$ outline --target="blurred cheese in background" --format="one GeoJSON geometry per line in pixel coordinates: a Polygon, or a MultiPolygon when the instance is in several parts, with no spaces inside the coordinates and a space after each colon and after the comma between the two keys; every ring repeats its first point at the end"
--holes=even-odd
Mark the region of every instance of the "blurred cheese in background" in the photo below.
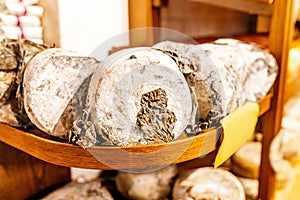
{"type": "Polygon", "coordinates": [[[300,43],[298,38],[293,43],[290,49],[289,54],[289,60],[287,76],[287,82],[295,84],[286,84],[289,85],[286,89],[287,101],[284,106],[284,111],[282,121],[282,128],[279,133],[274,139],[272,143],[271,152],[271,163],[275,164],[276,172],[276,190],[274,195],[274,199],[283,200],[281,199],[295,200],[299,199],[300,191],[299,192],[300,182],[300,152],[299,148],[300,142],[300,116],[299,112],[300,106],[300,94],[299,90],[300,84],[299,76],[300,70],[300,43]]]}
{"type": "Polygon", "coordinates": [[[112,0],[108,1],[90,0],[86,1],[82,0],[78,0],[74,1],[70,0],[40,0],[40,3],[45,9],[43,20],[44,29],[44,37],[45,43],[54,44],[63,48],[76,51],[85,55],[89,55],[93,50],[105,41],[118,34],[128,31],[128,2],[123,0],[112,0]]]}
{"type": "Polygon", "coordinates": [[[298,75],[300,67],[300,43],[290,49],[289,56],[288,72],[287,76],[293,78],[293,76],[298,77],[298,75]]]}

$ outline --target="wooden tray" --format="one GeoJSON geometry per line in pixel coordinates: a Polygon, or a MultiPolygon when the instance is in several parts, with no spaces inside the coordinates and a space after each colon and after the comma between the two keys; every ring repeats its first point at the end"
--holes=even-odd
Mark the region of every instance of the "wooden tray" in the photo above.
{"type": "MultiPolygon", "coordinates": [[[[23,131],[7,125],[0,123],[0,141],[12,146],[29,154],[37,158],[47,162],[62,166],[105,170],[114,169],[120,170],[129,169],[150,168],[188,161],[196,158],[203,157],[217,149],[221,141],[223,131],[222,127],[212,128],[196,136],[179,139],[173,142],[149,145],[125,147],[107,146],[95,146],[87,149],[71,144],[50,136],[36,129],[23,131]]],[[[269,109],[270,105],[271,96],[270,94],[260,102],[260,116],[269,109]]]]}
{"type": "Polygon", "coordinates": [[[192,137],[188,137],[184,139],[180,139],[173,142],[151,145],[126,147],[104,146],[95,146],[84,150],[82,147],[66,143],[45,138],[29,132],[25,132],[1,123],[0,124],[0,140],[35,157],[47,162],[63,166],[108,170],[106,169],[125,169],[148,168],[167,165],[173,163],[177,163],[182,162],[202,156],[211,152],[217,148],[219,139],[222,132],[222,127],[210,130],[205,133],[192,137]]]}

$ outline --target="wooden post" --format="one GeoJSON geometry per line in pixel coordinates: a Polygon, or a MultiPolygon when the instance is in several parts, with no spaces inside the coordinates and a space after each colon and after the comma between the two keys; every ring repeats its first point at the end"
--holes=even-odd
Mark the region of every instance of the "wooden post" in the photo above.
{"type": "Polygon", "coordinates": [[[275,0],[274,2],[273,13],[271,21],[271,25],[269,33],[269,48],[271,52],[275,57],[280,67],[279,74],[276,81],[274,85],[274,90],[273,97],[271,103],[271,109],[267,112],[263,118],[263,134],[262,157],[260,169],[260,173],[259,184],[260,184],[258,198],[264,200],[273,199],[275,183],[275,174],[270,164],[270,159],[269,155],[270,151],[270,145],[273,139],[279,131],[281,127],[281,123],[284,99],[284,94],[287,70],[289,49],[289,45],[291,41],[292,37],[293,21],[292,23],[293,4],[293,0],[275,0]]]}
{"type": "MultiPolygon", "coordinates": [[[[129,13],[129,28],[130,30],[140,28],[151,27],[153,26],[152,9],[152,1],[150,0],[130,0],[128,1],[129,13]]],[[[149,29],[143,29],[145,30],[140,29],[140,30],[130,32],[130,44],[131,46],[152,45],[153,43],[153,34],[151,30],[149,29]]]]}

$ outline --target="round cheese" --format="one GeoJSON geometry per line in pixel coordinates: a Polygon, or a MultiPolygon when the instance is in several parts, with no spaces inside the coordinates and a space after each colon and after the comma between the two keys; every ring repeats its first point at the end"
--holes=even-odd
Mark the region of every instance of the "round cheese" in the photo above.
{"type": "Polygon", "coordinates": [[[213,199],[232,200],[232,199],[239,200],[245,200],[245,195],[243,187],[237,177],[232,174],[226,170],[220,169],[214,169],[210,167],[201,168],[187,172],[187,173],[182,175],[176,180],[175,185],[173,191],[173,199],[184,199],[182,200],[194,199],[209,200],[213,199]]]}
{"type": "Polygon", "coordinates": [[[231,169],[233,173],[237,175],[242,177],[249,178],[258,179],[259,175],[259,171],[261,159],[261,150],[262,146],[260,142],[248,142],[245,144],[232,156],[231,161],[231,169]]]}
{"type": "Polygon", "coordinates": [[[130,48],[114,53],[101,62],[101,66],[97,70],[93,76],[91,81],[89,93],[92,120],[95,125],[98,132],[107,141],[111,144],[124,146],[154,143],[167,142],[172,141],[181,135],[190,120],[192,109],[192,103],[190,90],[184,77],[180,72],[175,62],[168,56],[160,51],[149,48],[130,48]]]}
{"type": "Polygon", "coordinates": [[[93,73],[99,62],[92,58],[81,56],[74,52],[57,48],[52,48],[41,52],[31,59],[27,65],[24,74],[23,88],[24,90],[24,104],[25,110],[32,123],[36,125],[41,130],[51,135],[62,137],[66,137],[69,129],[72,125],[74,120],[69,116],[73,113],[67,113],[67,120],[62,122],[62,116],[66,109],[68,112],[70,107],[77,110],[83,110],[84,103],[75,101],[71,102],[73,100],[75,94],[81,87],[83,82],[93,73]]]}

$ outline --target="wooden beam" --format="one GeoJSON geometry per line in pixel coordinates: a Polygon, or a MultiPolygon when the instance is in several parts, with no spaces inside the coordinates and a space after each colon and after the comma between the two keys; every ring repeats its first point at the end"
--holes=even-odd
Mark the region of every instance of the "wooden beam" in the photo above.
{"type": "Polygon", "coordinates": [[[191,0],[189,1],[195,2],[204,3],[208,5],[216,6],[243,12],[250,14],[261,15],[267,16],[271,16],[272,12],[272,4],[269,3],[273,1],[265,0],[191,0]]]}
{"type": "Polygon", "coordinates": [[[130,32],[130,45],[132,46],[151,45],[153,42],[153,34],[151,30],[146,28],[147,29],[141,29],[147,27],[152,27],[153,25],[152,10],[152,1],[150,0],[128,0],[129,14],[129,29],[131,30],[135,29],[136,30],[130,32]]]}
{"type": "Polygon", "coordinates": [[[275,57],[280,67],[279,74],[275,82],[274,87],[274,92],[273,97],[271,103],[271,109],[266,114],[263,118],[263,134],[262,157],[260,169],[260,176],[259,181],[260,185],[259,190],[259,199],[266,200],[273,199],[275,184],[275,173],[272,169],[269,158],[270,150],[270,145],[273,139],[277,134],[281,128],[281,123],[283,108],[284,96],[287,70],[288,62],[289,46],[291,42],[292,38],[293,23],[292,19],[293,7],[293,0],[274,0],[274,8],[272,17],[271,22],[269,40],[269,44],[268,46],[271,52],[275,57]]]}

